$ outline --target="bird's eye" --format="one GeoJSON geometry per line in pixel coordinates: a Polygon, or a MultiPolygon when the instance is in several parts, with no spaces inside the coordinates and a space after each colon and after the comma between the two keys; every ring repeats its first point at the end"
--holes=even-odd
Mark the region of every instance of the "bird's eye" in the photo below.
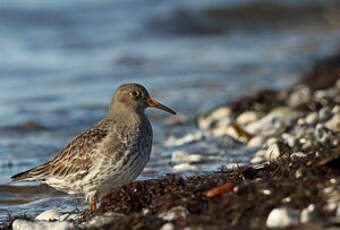
{"type": "Polygon", "coordinates": [[[130,96],[134,96],[135,97],[139,95],[139,92],[137,91],[133,91],[129,93],[130,96]]]}

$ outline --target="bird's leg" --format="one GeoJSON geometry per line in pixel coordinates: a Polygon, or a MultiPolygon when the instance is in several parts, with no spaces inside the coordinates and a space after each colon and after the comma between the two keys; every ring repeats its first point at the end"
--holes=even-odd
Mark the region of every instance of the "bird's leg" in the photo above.
{"type": "Polygon", "coordinates": [[[91,196],[89,203],[89,207],[90,211],[95,211],[96,209],[96,203],[94,195],[92,198],[91,196]]]}

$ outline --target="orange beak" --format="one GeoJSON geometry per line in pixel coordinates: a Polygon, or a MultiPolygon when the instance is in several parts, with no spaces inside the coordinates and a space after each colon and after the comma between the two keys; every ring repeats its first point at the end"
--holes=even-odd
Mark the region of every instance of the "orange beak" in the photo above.
{"type": "Polygon", "coordinates": [[[172,115],[176,115],[176,112],[164,105],[163,105],[160,103],[150,98],[148,99],[147,100],[147,105],[150,107],[154,107],[168,112],[174,114],[172,115]]]}

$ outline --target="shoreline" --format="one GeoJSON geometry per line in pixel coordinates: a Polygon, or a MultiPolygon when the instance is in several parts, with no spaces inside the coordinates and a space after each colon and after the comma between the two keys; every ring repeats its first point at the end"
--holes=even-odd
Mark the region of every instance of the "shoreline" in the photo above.
{"type": "Polygon", "coordinates": [[[174,175],[168,175],[163,178],[134,182],[116,189],[102,198],[100,208],[94,212],[84,212],[70,215],[61,219],[61,215],[54,214],[54,219],[59,221],[45,221],[53,218],[41,217],[40,221],[31,222],[33,217],[10,217],[7,222],[0,225],[0,229],[15,229],[32,224],[64,224],[66,229],[74,228],[97,229],[183,229],[188,227],[192,229],[246,229],[250,228],[261,229],[280,227],[295,229],[322,229],[340,225],[340,170],[335,166],[339,165],[340,153],[339,143],[340,139],[340,55],[336,55],[318,62],[311,71],[304,76],[299,84],[288,89],[280,90],[263,90],[255,94],[241,98],[235,102],[217,108],[197,118],[197,124],[200,129],[207,131],[212,138],[231,137],[248,148],[257,149],[251,163],[260,165],[256,168],[247,166],[229,170],[221,168],[221,170],[210,174],[185,178],[174,175]]]}

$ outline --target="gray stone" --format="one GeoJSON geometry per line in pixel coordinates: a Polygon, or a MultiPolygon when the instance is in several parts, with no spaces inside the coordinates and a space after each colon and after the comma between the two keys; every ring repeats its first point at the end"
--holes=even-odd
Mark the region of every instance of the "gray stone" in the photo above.
{"type": "Polygon", "coordinates": [[[318,100],[328,97],[334,97],[336,96],[336,92],[335,88],[328,88],[330,89],[322,90],[317,90],[314,94],[315,98],[320,99],[318,100]]]}
{"type": "Polygon", "coordinates": [[[331,132],[321,124],[317,124],[317,125],[314,131],[314,134],[317,141],[324,144],[331,143],[334,137],[333,136],[331,132]]]}
{"type": "Polygon", "coordinates": [[[276,208],[271,211],[266,221],[266,223],[267,227],[272,228],[283,228],[294,225],[299,224],[300,218],[300,216],[297,211],[294,210],[290,208],[276,208]]]}
{"type": "Polygon", "coordinates": [[[319,117],[319,120],[322,122],[329,120],[333,115],[332,110],[328,107],[324,107],[320,109],[318,113],[319,117]]]}
{"type": "Polygon", "coordinates": [[[296,107],[303,104],[308,102],[312,100],[312,95],[311,91],[308,87],[304,86],[298,86],[289,96],[288,101],[288,105],[291,107],[296,107]]]}

